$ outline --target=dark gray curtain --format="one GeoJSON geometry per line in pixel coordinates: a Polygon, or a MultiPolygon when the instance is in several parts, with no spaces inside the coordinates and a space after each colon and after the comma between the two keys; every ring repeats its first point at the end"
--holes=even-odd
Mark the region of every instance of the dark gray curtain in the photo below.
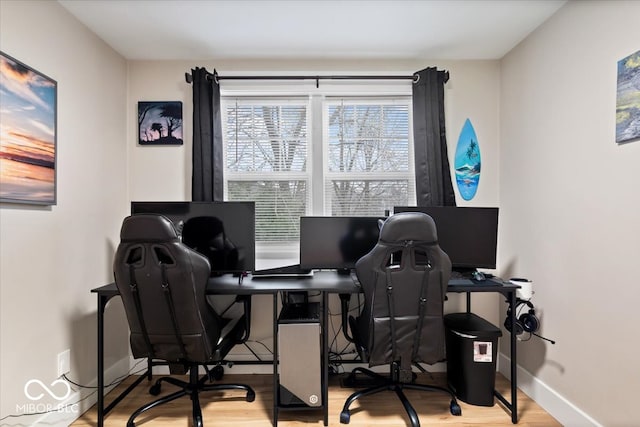
{"type": "Polygon", "coordinates": [[[223,201],[223,148],[220,103],[220,88],[216,78],[217,74],[215,69],[213,75],[205,69],[196,67],[192,72],[193,108],[193,146],[192,201],[223,201]]]}
{"type": "Polygon", "coordinates": [[[434,67],[416,72],[413,87],[413,119],[417,206],[456,206],[455,194],[453,189],[447,152],[444,107],[444,84],[448,81],[449,75],[447,71],[439,71],[434,67]]]}

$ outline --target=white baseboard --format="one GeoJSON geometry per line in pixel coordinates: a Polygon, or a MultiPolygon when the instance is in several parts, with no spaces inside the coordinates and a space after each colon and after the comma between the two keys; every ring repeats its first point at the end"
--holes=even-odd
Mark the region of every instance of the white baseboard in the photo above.
{"type": "MultiPolygon", "coordinates": [[[[518,365],[517,368],[517,378],[518,388],[533,400],[565,427],[585,427],[589,426],[598,427],[603,427],[597,421],[546,384],[518,365]]],[[[498,357],[499,361],[498,367],[498,371],[510,380],[510,358],[500,352],[498,357]]]]}

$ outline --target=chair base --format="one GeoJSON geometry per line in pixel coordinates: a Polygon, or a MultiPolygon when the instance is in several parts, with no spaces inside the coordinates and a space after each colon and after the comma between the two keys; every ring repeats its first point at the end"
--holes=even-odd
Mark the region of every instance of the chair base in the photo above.
{"type": "Polygon", "coordinates": [[[181,388],[180,390],[149,403],[139,408],[132,414],[127,422],[127,427],[135,427],[135,419],[142,414],[157,406],[170,402],[184,396],[189,396],[192,401],[192,411],[193,427],[203,427],[202,413],[199,398],[199,393],[203,391],[230,390],[243,390],[247,391],[246,398],[247,403],[255,400],[255,392],[250,386],[242,384],[207,384],[206,382],[212,378],[208,373],[199,379],[198,373],[199,365],[191,365],[189,368],[189,382],[183,381],[170,377],[162,377],[157,380],[154,385],[150,388],[149,393],[153,395],[158,395],[161,390],[161,384],[164,382],[172,384],[181,388]]]}
{"type": "Polygon", "coordinates": [[[359,372],[377,380],[380,384],[353,393],[347,398],[340,416],[340,422],[343,424],[349,424],[351,414],[349,408],[351,404],[362,397],[378,393],[384,391],[394,391],[408,414],[412,427],[420,427],[420,422],[416,412],[404,393],[402,389],[407,389],[434,392],[441,392],[449,394],[451,397],[449,408],[452,415],[457,416],[461,415],[461,409],[452,391],[446,388],[442,387],[403,382],[399,381],[397,372],[398,372],[397,366],[392,363],[390,379],[367,369],[358,367],[351,372],[350,377],[355,378],[355,374],[359,372]]]}

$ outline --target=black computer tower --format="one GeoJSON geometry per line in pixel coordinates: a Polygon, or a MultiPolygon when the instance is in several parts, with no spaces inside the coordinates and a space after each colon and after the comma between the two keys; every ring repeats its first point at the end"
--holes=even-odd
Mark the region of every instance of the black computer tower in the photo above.
{"type": "Polygon", "coordinates": [[[278,373],[279,377],[278,396],[279,406],[286,407],[322,407],[322,363],[321,342],[320,303],[308,303],[286,305],[282,310],[278,320],[278,373]]]}

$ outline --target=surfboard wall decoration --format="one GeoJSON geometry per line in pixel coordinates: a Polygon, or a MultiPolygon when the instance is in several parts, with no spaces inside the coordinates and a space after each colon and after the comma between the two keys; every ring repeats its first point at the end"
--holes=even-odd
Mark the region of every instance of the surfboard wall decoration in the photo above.
{"type": "Polygon", "coordinates": [[[481,157],[478,139],[471,121],[467,119],[464,124],[460,133],[455,154],[455,159],[454,164],[457,186],[460,194],[464,200],[471,200],[476,194],[480,178],[481,168],[481,157]]]}

